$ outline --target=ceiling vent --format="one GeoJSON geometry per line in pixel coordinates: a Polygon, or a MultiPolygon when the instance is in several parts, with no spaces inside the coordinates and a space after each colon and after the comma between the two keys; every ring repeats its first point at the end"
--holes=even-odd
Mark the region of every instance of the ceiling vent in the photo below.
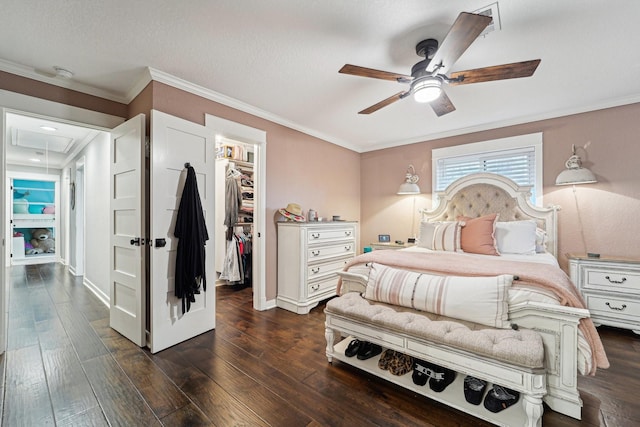
{"type": "Polygon", "coordinates": [[[501,29],[500,18],[499,14],[498,3],[497,2],[484,7],[473,11],[473,13],[488,16],[492,18],[491,22],[479,36],[485,36],[489,33],[501,29]]]}

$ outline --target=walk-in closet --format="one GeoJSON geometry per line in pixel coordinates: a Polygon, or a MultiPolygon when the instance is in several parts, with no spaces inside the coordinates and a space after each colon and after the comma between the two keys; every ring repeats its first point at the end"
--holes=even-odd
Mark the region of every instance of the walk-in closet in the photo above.
{"type": "Polygon", "coordinates": [[[254,150],[253,145],[222,138],[216,145],[216,235],[225,237],[216,239],[216,269],[219,285],[228,285],[241,288],[252,286],[253,282],[253,267],[252,244],[254,229],[254,197],[255,193],[254,176],[254,150]]]}

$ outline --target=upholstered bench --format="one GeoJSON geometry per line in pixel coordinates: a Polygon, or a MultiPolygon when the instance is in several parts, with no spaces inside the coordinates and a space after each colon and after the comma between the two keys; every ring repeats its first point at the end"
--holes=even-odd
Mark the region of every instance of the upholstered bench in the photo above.
{"type": "Polygon", "coordinates": [[[522,425],[532,427],[541,425],[543,409],[542,399],[546,393],[546,372],[544,368],[544,348],[542,338],[538,332],[526,328],[510,329],[499,329],[398,306],[368,301],[359,292],[346,292],[341,296],[328,301],[325,308],[327,345],[326,352],[329,362],[335,358],[433,399],[498,425],[513,426],[522,425]],[[378,357],[364,361],[345,356],[344,352],[350,341],[355,338],[379,344],[384,348],[394,350],[457,372],[456,380],[440,394],[426,387],[414,384],[410,375],[396,376],[377,367],[378,357]],[[490,412],[481,405],[474,405],[466,401],[464,395],[464,378],[469,375],[519,392],[521,402],[497,413],[490,412]]]}
{"type": "Polygon", "coordinates": [[[533,369],[543,367],[544,359],[544,349],[540,333],[527,329],[493,329],[470,322],[462,321],[426,312],[418,313],[410,309],[379,303],[372,303],[356,293],[351,292],[327,302],[325,312],[362,321],[377,327],[406,334],[436,343],[471,352],[497,360],[533,369]]]}

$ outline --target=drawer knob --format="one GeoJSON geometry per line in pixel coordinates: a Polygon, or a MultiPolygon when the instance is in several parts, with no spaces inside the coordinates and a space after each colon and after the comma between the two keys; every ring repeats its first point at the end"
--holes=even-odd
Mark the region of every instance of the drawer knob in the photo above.
{"type": "Polygon", "coordinates": [[[349,237],[353,234],[352,233],[351,231],[345,231],[345,236],[349,237]]]}
{"type": "Polygon", "coordinates": [[[318,239],[320,237],[320,233],[312,233],[311,236],[314,239],[318,239]]]}
{"type": "Polygon", "coordinates": [[[314,268],[313,267],[312,272],[313,274],[317,274],[320,270],[320,268],[318,267],[314,268]]]}
{"type": "Polygon", "coordinates": [[[317,291],[319,289],[320,285],[319,284],[315,284],[317,285],[314,285],[311,287],[312,291],[317,291]]]}
{"type": "Polygon", "coordinates": [[[313,252],[312,250],[312,255],[314,256],[318,256],[320,253],[320,251],[318,250],[314,250],[313,252]]]}
{"type": "Polygon", "coordinates": [[[350,251],[351,249],[351,245],[347,245],[343,248],[345,248],[345,251],[350,251]]]}
{"type": "Polygon", "coordinates": [[[626,308],[627,307],[626,304],[622,304],[622,306],[620,307],[611,306],[609,302],[604,303],[612,310],[620,311],[624,311],[626,308]]]}
{"type": "Polygon", "coordinates": [[[605,277],[610,283],[615,284],[621,284],[625,282],[627,280],[626,277],[622,277],[622,279],[618,281],[618,280],[611,279],[609,276],[605,276],[605,277]]]}

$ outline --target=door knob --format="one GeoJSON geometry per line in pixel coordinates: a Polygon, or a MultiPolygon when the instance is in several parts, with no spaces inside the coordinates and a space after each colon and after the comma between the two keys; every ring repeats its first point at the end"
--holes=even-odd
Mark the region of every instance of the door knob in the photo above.
{"type": "Polygon", "coordinates": [[[165,247],[166,245],[166,239],[164,238],[156,238],[155,241],[155,247],[165,247]]]}
{"type": "Polygon", "coordinates": [[[131,245],[140,246],[141,242],[140,236],[130,240],[130,243],[131,245]]]}

